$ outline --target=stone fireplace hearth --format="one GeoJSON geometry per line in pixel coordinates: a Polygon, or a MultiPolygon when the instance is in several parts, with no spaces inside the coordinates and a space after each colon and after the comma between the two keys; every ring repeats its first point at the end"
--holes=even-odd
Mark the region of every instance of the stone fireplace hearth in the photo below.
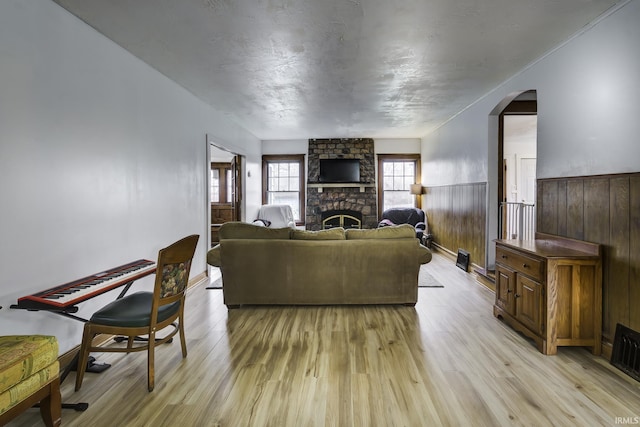
{"type": "Polygon", "coordinates": [[[328,229],[336,227],[342,227],[346,229],[353,228],[358,229],[362,228],[362,215],[360,212],[352,210],[331,210],[329,211],[325,211],[321,213],[321,221],[322,229],[328,229]]]}
{"type": "MultiPolygon", "coordinates": [[[[328,212],[339,211],[350,211],[355,212],[355,217],[361,220],[360,228],[377,228],[377,195],[375,173],[375,159],[373,138],[359,138],[357,139],[310,139],[308,155],[308,175],[306,217],[306,228],[310,230],[323,230],[323,220],[328,216],[328,212]],[[337,184],[319,183],[319,159],[360,159],[360,183],[337,184]]],[[[349,226],[354,225],[348,221],[349,226]]]]}

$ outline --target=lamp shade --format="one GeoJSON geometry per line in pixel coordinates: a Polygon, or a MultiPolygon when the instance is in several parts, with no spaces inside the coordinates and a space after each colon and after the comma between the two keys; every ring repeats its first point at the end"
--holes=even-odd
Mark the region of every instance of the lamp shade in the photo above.
{"type": "Polygon", "coordinates": [[[422,193],[422,185],[420,184],[411,184],[410,189],[410,193],[413,195],[421,195],[422,193]]]}

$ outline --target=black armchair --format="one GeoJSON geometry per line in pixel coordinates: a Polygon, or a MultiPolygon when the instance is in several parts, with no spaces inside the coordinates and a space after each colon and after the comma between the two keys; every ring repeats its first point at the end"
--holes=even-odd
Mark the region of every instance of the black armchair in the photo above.
{"type": "Polygon", "coordinates": [[[392,208],[384,211],[381,220],[378,225],[379,228],[386,226],[404,224],[409,224],[414,226],[416,231],[416,237],[423,243],[423,235],[428,235],[428,230],[425,213],[421,209],[415,208],[392,208]]]}

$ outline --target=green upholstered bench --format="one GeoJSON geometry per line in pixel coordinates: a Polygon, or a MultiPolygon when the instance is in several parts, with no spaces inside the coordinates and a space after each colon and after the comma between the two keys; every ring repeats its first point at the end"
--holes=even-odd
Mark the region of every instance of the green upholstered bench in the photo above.
{"type": "Polygon", "coordinates": [[[31,335],[29,336],[0,336],[0,425],[4,425],[27,409],[38,403],[40,404],[40,412],[46,426],[59,426],[61,422],[61,404],[59,370],[58,353],[58,343],[55,336],[31,335]]]}

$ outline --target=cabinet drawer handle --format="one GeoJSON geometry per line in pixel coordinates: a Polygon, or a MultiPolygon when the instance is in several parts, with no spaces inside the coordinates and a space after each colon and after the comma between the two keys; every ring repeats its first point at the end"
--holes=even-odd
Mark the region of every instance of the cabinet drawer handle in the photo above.
{"type": "Polygon", "coordinates": [[[529,264],[523,263],[522,267],[524,268],[528,268],[531,266],[527,265],[529,264]]]}
{"type": "Polygon", "coordinates": [[[522,296],[516,293],[514,296],[516,298],[518,298],[522,296]]]}
{"type": "Polygon", "coordinates": [[[508,288],[507,293],[509,293],[513,292],[510,288],[509,290],[508,288]]]}
{"type": "Polygon", "coordinates": [[[507,259],[507,256],[505,255],[501,255],[502,260],[503,259],[507,259]]]}

